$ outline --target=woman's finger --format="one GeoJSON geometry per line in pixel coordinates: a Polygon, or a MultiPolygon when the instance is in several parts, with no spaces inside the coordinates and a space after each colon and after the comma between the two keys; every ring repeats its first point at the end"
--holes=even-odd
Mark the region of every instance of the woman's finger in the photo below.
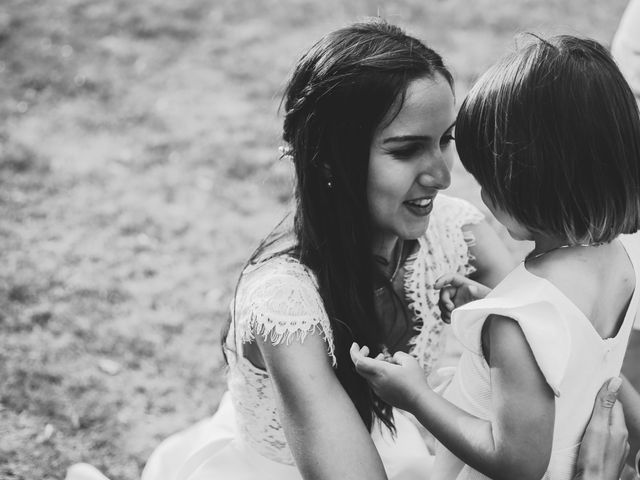
{"type": "Polygon", "coordinates": [[[626,424],[625,422],[623,408],[620,402],[616,402],[611,409],[610,422],[613,431],[617,432],[621,435],[624,434],[625,442],[628,435],[626,424]]]}
{"type": "Polygon", "coordinates": [[[613,377],[601,387],[597,394],[591,418],[587,427],[587,428],[607,430],[612,421],[612,414],[613,408],[616,403],[618,391],[621,384],[621,379],[618,377],[613,377]]]}

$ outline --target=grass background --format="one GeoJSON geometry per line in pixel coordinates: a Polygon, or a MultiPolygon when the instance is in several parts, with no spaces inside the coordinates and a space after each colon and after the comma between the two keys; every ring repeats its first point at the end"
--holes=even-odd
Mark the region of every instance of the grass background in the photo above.
{"type": "MultiPolygon", "coordinates": [[[[590,35],[608,46],[625,5],[625,0],[402,0],[372,1],[304,0],[101,0],[2,0],[0,7],[0,479],[62,479],[69,463],[88,460],[114,479],[136,479],[151,449],[165,436],[215,411],[224,387],[224,367],[219,347],[219,332],[240,266],[258,240],[286,210],[292,189],[289,166],[278,160],[280,119],[276,113],[283,84],[299,55],[323,33],[354,20],[378,14],[402,26],[442,53],[454,72],[460,99],[473,81],[497,56],[513,45],[516,31],[590,35]]],[[[476,187],[457,165],[452,192],[479,204],[476,187]]]]}

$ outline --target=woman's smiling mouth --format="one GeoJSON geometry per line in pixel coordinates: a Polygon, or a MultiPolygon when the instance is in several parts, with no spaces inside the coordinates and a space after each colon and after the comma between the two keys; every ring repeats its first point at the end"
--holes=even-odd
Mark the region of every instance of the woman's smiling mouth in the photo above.
{"type": "Polygon", "coordinates": [[[430,214],[433,206],[434,197],[422,197],[403,202],[403,205],[413,214],[417,216],[425,216],[430,214]]]}

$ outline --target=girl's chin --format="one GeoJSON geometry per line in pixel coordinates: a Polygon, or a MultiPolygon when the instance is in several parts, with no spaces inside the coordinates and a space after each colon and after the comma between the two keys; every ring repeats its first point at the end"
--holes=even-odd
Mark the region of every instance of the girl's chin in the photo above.
{"type": "Polygon", "coordinates": [[[519,241],[531,241],[530,234],[526,233],[516,232],[512,232],[511,230],[507,230],[509,234],[514,240],[519,241]]]}

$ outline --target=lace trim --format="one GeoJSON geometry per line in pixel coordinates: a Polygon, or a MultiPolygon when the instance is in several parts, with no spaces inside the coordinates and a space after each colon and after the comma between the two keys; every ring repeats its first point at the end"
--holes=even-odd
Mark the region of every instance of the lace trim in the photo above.
{"type": "Polygon", "coordinates": [[[432,288],[433,282],[429,282],[428,267],[426,259],[429,252],[427,242],[423,237],[419,239],[420,248],[413,257],[408,259],[405,269],[405,293],[409,308],[414,314],[414,330],[416,334],[409,341],[409,354],[413,355],[427,374],[431,372],[442,350],[439,346],[441,334],[444,324],[441,319],[437,304],[432,297],[436,291],[432,288]]]}
{"type": "MultiPolygon", "coordinates": [[[[422,239],[419,239],[419,247],[417,251],[409,256],[406,261],[405,266],[404,284],[405,296],[407,300],[409,309],[413,314],[413,328],[415,335],[409,339],[409,344],[410,348],[409,353],[413,354],[418,341],[418,337],[424,326],[426,317],[423,312],[424,308],[424,303],[423,298],[426,294],[426,288],[421,289],[419,285],[425,285],[425,268],[415,268],[419,262],[420,252],[425,249],[422,239]]],[[[422,362],[418,359],[422,367],[422,362]]]]}
{"type": "Polygon", "coordinates": [[[243,329],[240,336],[240,342],[245,343],[249,343],[255,340],[255,336],[261,336],[265,342],[270,341],[274,346],[282,343],[288,345],[295,341],[303,343],[308,335],[316,332],[321,335],[323,339],[327,344],[327,350],[332,359],[332,365],[335,367],[337,363],[334,351],[334,344],[331,330],[322,325],[326,318],[313,317],[307,316],[302,318],[286,319],[269,316],[264,312],[253,310],[246,329],[243,329]]]}
{"type": "Polygon", "coordinates": [[[404,288],[408,305],[414,316],[413,330],[417,333],[409,341],[409,353],[416,358],[423,369],[429,374],[438,360],[444,348],[442,331],[444,327],[438,306],[439,292],[433,288],[434,281],[447,271],[455,271],[466,276],[475,272],[474,257],[468,250],[477,243],[473,232],[462,230],[462,226],[480,223],[485,218],[475,207],[463,200],[442,196],[431,224],[425,235],[419,239],[420,249],[409,257],[405,265],[404,288]]]}
{"type": "MultiPolygon", "coordinates": [[[[476,272],[477,270],[473,264],[477,258],[472,254],[470,253],[469,249],[477,244],[475,236],[473,233],[474,232],[462,230],[463,239],[466,246],[467,254],[467,261],[463,267],[463,274],[466,276],[470,275],[476,272]]],[[[473,223],[479,223],[478,221],[473,223]]]]}

